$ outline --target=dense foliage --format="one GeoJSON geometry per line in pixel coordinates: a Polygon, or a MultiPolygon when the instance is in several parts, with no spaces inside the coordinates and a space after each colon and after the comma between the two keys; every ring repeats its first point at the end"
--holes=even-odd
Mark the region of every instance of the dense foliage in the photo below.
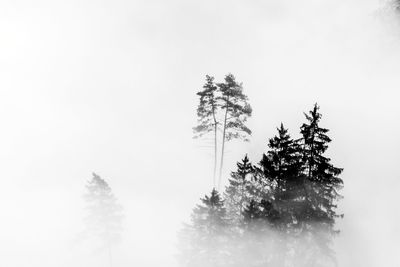
{"type": "Polygon", "coordinates": [[[332,244],[333,238],[338,231],[335,227],[336,219],[341,216],[336,210],[336,203],[341,197],[338,191],[344,184],[339,176],[343,170],[332,165],[325,153],[331,140],[327,134],[329,130],[319,126],[321,118],[318,105],[316,103],[312,110],[305,115],[306,121],[300,128],[301,138],[294,140],[289,134],[287,129],[281,124],[276,135],[268,141],[268,149],[258,164],[251,164],[247,155],[237,165],[237,170],[232,173],[222,198],[214,188],[210,195],[203,198],[202,203],[194,209],[191,223],[186,225],[180,234],[181,266],[332,266],[336,264],[332,244]]]}

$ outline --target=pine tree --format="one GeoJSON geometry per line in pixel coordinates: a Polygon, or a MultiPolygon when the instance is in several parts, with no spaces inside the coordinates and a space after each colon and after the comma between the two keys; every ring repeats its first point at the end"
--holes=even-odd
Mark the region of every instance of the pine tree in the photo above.
{"type": "MultiPolygon", "coordinates": [[[[331,247],[332,237],[337,232],[334,228],[336,219],[342,216],[336,213],[336,201],[342,197],[337,191],[343,186],[343,181],[339,176],[343,170],[332,165],[329,158],[325,157],[324,154],[328,148],[328,145],[331,141],[327,134],[329,130],[318,126],[322,116],[319,112],[319,107],[316,103],[310,113],[305,115],[307,122],[301,126],[301,131],[302,137],[301,142],[303,155],[302,160],[306,182],[304,186],[306,194],[302,213],[298,214],[298,220],[303,224],[303,234],[308,236],[309,242],[314,245],[308,245],[315,250],[310,252],[315,254],[315,251],[326,259],[334,259],[333,251],[331,247]]],[[[312,257],[312,262],[323,261],[322,257],[312,257]]]]}
{"type": "Polygon", "coordinates": [[[212,131],[214,135],[214,161],[213,182],[213,186],[216,187],[216,179],[217,157],[217,139],[218,123],[217,116],[219,104],[218,103],[216,97],[217,86],[214,83],[214,77],[206,75],[206,82],[203,87],[203,90],[197,93],[198,96],[200,96],[200,101],[197,110],[198,121],[198,125],[193,128],[195,134],[195,138],[200,137],[212,131]]]}
{"type": "Polygon", "coordinates": [[[335,202],[340,196],[338,189],[342,188],[343,182],[339,176],[344,169],[333,166],[330,162],[330,158],[325,157],[324,154],[326,151],[331,140],[327,134],[330,130],[319,127],[319,122],[322,116],[318,111],[319,107],[316,103],[313,109],[309,113],[304,115],[309,123],[305,123],[301,126],[303,159],[303,164],[305,171],[306,178],[316,187],[312,188],[317,191],[311,197],[317,197],[319,198],[314,200],[320,209],[325,210],[324,214],[325,218],[317,218],[326,220],[326,222],[332,225],[334,224],[334,219],[340,216],[335,213],[336,206],[335,202]]]}
{"type": "Polygon", "coordinates": [[[282,123],[278,129],[278,134],[269,140],[269,150],[267,154],[263,154],[259,169],[263,174],[263,179],[270,183],[264,199],[273,199],[274,204],[279,211],[282,220],[284,220],[281,224],[289,228],[295,223],[293,215],[293,210],[296,206],[296,202],[303,181],[301,173],[302,171],[301,158],[301,151],[297,141],[293,140],[288,133],[282,123]]]}
{"type": "Polygon", "coordinates": [[[243,92],[243,88],[242,84],[237,82],[235,78],[232,74],[225,75],[225,82],[217,84],[219,90],[222,95],[217,98],[222,102],[221,107],[224,111],[224,117],[222,127],[223,132],[219,176],[218,188],[220,187],[224,158],[225,146],[225,142],[234,139],[243,139],[248,142],[248,136],[251,135],[251,131],[245,124],[247,120],[252,114],[252,109],[248,102],[248,97],[243,92]]]}
{"type": "Polygon", "coordinates": [[[268,151],[264,154],[258,166],[253,166],[246,155],[242,161],[237,163],[237,170],[232,173],[224,194],[226,210],[217,192],[213,190],[211,196],[203,198],[203,204],[195,209],[190,230],[193,238],[190,243],[194,244],[196,253],[188,254],[195,255],[187,266],[295,266],[303,267],[314,266],[331,266],[336,264],[332,243],[334,235],[338,232],[335,228],[336,219],[342,216],[336,212],[336,203],[341,197],[338,192],[344,184],[340,176],[343,169],[334,166],[325,154],[331,141],[327,134],[329,130],[319,126],[321,115],[317,104],[309,113],[305,114],[307,122],[301,126],[301,138],[297,140],[291,138],[286,128],[281,124],[276,135],[268,141],[268,151]],[[220,226],[217,231],[203,226],[220,226]],[[204,244],[215,244],[211,248],[204,244]],[[208,221],[222,222],[207,224],[208,221]],[[215,218],[209,214],[218,214],[215,218]]]}
{"type": "Polygon", "coordinates": [[[254,169],[247,156],[247,154],[242,161],[237,163],[237,171],[231,173],[231,178],[228,180],[229,184],[226,189],[224,195],[227,212],[228,217],[232,224],[239,226],[243,221],[243,212],[246,205],[248,205],[251,199],[250,190],[252,183],[252,176],[254,169]]]}
{"type": "Polygon", "coordinates": [[[202,204],[200,204],[193,210],[191,224],[186,224],[180,235],[181,244],[180,245],[182,253],[180,259],[181,266],[196,267],[209,266],[214,267],[221,266],[226,266],[227,261],[228,261],[226,257],[228,248],[227,249],[228,229],[228,222],[226,218],[226,210],[224,206],[224,202],[218,192],[214,188],[210,195],[201,199],[202,204]]]}
{"type": "Polygon", "coordinates": [[[109,263],[110,267],[112,266],[112,246],[120,240],[122,228],[122,207],[117,202],[117,200],[113,194],[111,189],[107,182],[98,175],[93,172],[93,176],[86,186],[88,192],[84,195],[87,205],[88,216],[86,218],[87,225],[86,230],[87,236],[93,237],[99,241],[102,249],[107,249],[108,251],[109,263]]]}

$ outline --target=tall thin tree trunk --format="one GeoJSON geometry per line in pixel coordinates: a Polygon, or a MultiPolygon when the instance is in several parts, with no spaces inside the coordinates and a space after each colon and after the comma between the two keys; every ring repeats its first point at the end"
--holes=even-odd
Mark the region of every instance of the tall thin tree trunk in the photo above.
{"type": "Polygon", "coordinates": [[[213,186],[215,189],[216,185],[216,179],[217,163],[217,124],[215,124],[214,135],[214,164],[213,181],[213,186]]]}
{"type": "Polygon", "coordinates": [[[226,126],[228,110],[229,106],[228,105],[229,97],[226,101],[226,110],[224,119],[223,134],[222,140],[221,157],[220,166],[219,175],[218,190],[220,189],[221,183],[222,171],[223,167],[224,153],[225,144],[226,126]]]}
{"type": "Polygon", "coordinates": [[[308,176],[311,181],[312,179],[312,168],[314,164],[314,158],[313,160],[314,154],[314,141],[315,137],[314,134],[314,130],[313,128],[313,133],[311,141],[310,155],[308,176]]]}
{"type": "Polygon", "coordinates": [[[246,180],[244,179],[246,178],[244,175],[243,182],[241,188],[241,192],[240,209],[240,222],[242,222],[244,218],[243,214],[244,206],[243,208],[244,200],[244,196],[245,184],[246,180]]]}
{"type": "Polygon", "coordinates": [[[213,106],[213,110],[214,128],[214,164],[213,181],[213,187],[216,188],[216,180],[217,162],[217,132],[218,128],[217,121],[215,115],[215,109],[213,106]]]}

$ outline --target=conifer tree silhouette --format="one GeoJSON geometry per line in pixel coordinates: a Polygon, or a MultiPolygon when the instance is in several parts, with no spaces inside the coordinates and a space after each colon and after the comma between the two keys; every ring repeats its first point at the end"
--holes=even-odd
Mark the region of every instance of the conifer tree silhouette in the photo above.
{"type": "Polygon", "coordinates": [[[216,95],[217,87],[214,83],[214,78],[206,74],[206,82],[203,87],[203,90],[197,93],[198,96],[200,96],[200,101],[197,110],[198,121],[198,125],[195,127],[193,129],[196,138],[200,137],[210,132],[213,132],[214,138],[214,160],[213,183],[213,187],[216,188],[216,181],[217,159],[217,137],[218,125],[219,123],[217,117],[218,109],[220,105],[217,100],[216,95]]]}
{"type": "Polygon", "coordinates": [[[226,209],[227,209],[227,215],[230,220],[232,224],[238,225],[243,222],[243,213],[244,209],[249,203],[252,197],[249,193],[249,187],[251,187],[252,181],[251,181],[254,169],[252,165],[249,160],[247,154],[241,161],[237,163],[237,171],[231,173],[231,178],[228,180],[229,184],[225,190],[224,196],[226,209]]]}
{"type": "Polygon", "coordinates": [[[307,122],[302,124],[301,129],[302,138],[300,139],[303,155],[302,162],[306,179],[304,190],[306,194],[302,213],[298,213],[298,220],[302,223],[304,235],[308,235],[310,243],[309,247],[318,249],[320,257],[313,257],[312,261],[306,264],[313,264],[323,258],[330,259],[334,262],[334,254],[331,246],[333,235],[337,233],[334,227],[337,218],[342,216],[335,211],[337,207],[336,202],[342,197],[337,191],[343,187],[343,181],[339,176],[344,169],[333,166],[330,162],[330,158],[325,157],[324,154],[328,148],[328,145],[331,141],[327,134],[330,130],[318,126],[322,116],[319,112],[319,107],[316,103],[313,108],[309,113],[305,115],[307,122]]]}
{"type": "Polygon", "coordinates": [[[337,203],[341,196],[338,191],[344,186],[340,175],[344,169],[334,166],[325,154],[331,141],[328,135],[329,130],[319,126],[322,115],[319,112],[319,107],[316,103],[312,110],[305,115],[307,121],[300,126],[301,138],[296,140],[290,137],[287,129],[281,123],[276,136],[268,140],[268,149],[257,166],[252,165],[246,155],[237,165],[237,170],[232,173],[224,193],[225,200],[222,200],[217,191],[213,190],[210,195],[202,199],[203,205],[197,206],[193,213],[191,226],[185,229],[191,231],[188,249],[191,261],[183,266],[273,266],[277,267],[296,266],[300,267],[317,266],[335,266],[336,263],[332,246],[333,237],[339,232],[335,229],[336,219],[343,216],[337,213],[337,203]]]}
{"type": "Polygon", "coordinates": [[[86,218],[86,232],[89,237],[97,238],[100,243],[102,249],[106,249],[108,252],[109,262],[109,266],[112,267],[112,246],[120,240],[122,228],[122,207],[117,202],[117,200],[113,194],[111,189],[107,182],[98,175],[93,173],[93,178],[86,184],[87,192],[84,197],[86,201],[88,214],[86,218]]]}
{"type": "Polygon", "coordinates": [[[222,127],[223,132],[222,135],[222,142],[220,166],[219,174],[218,189],[220,186],[224,160],[225,146],[226,141],[229,141],[233,139],[241,139],[248,141],[248,136],[251,135],[251,131],[245,124],[247,120],[252,114],[252,109],[248,101],[248,97],[243,92],[243,88],[242,84],[237,82],[233,74],[227,74],[224,83],[218,83],[217,85],[221,95],[217,98],[222,101],[221,107],[224,111],[224,115],[222,127]]]}
{"type": "Polygon", "coordinates": [[[186,225],[180,234],[181,246],[184,250],[180,258],[180,262],[182,266],[193,267],[200,267],[204,266],[219,267],[225,266],[227,259],[225,258],[227,253],[227,243],[229,225],[226,216],[226,211],[224,206],[224,202],[217,190],[213,189],[210,194],[201,199],[201,203],[194,209],[192,214],[191,223],[186,225]]]}

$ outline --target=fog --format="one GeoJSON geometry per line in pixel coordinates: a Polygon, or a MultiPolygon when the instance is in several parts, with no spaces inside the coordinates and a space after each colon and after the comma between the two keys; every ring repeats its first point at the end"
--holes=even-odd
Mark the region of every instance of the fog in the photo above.
{"type": "Polygon", "coordinates": [[[339,207],[345,217],[337,222],[341,232],[335,242],[338,266],[399,266],[399,217],[396,196],[400,176],[396,166],[399,160],[398,91],[400,87],[400,18],[386,1],[374,0],[325,0],[301,2],[292,0],[238,1],[123,0],[109,1],[4,1],[0,2],[0,160],[0,265],[9,267],[32,266],[109,266],[106,253],[93,250],[90,244],[79,244],[75,240],[84,227],[85,207],[83,196],[92,172],[96,172],[108,182],[124,213],[122,241],[113,248],[113,266],[176,266],[176,236],[183,223],[190,219],[191,210],[212,187],[212,149],[207,141],[192,140],[192,128],[196,122],[197,91],[201,89],[206,74],[214,75],[218,80],[231,71],[242,83],[254,110],[248,126],[253,130],[250,143],[228,142],[223,183],[246,152],[252,161],[258,161],[279,123],[284,122],[294,137],[298,137],[303,115],[316,101],[321,107],[322,125],[328,127],[333,140],[328,152],[334,163],[343,168],[344,187],[339,207]]]}

